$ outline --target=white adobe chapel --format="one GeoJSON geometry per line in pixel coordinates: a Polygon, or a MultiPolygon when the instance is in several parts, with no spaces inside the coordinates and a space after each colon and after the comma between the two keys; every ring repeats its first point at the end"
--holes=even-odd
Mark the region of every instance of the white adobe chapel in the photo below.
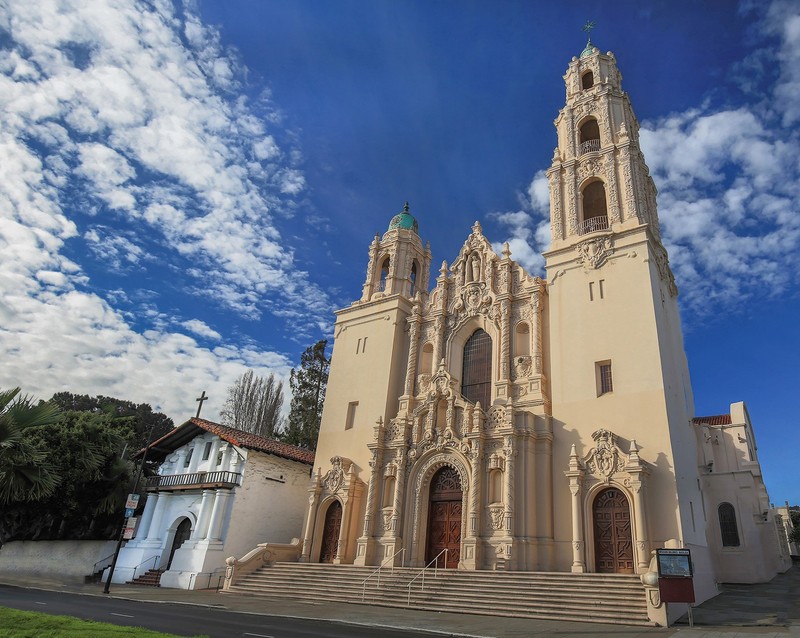
{"type": "Polygon", "coordinates": [[[147,479],[147,501],[134,537],[121,550],[112,581],[120,584],[138,578],[140,583],[187,589],[213,588],[224,575],[226,558],[231,555],[242,555],[267,538],[285,544],[298,535],[304,517],[306,492],[314,452],[199,418],[192,418],[148,446],[148,458],[161,461],[157,475],[147,479]]]}
{"type": "Polygon", "coordinates": [[[678,291],[661,238],[654,186],[639,145],[639,128],[614,57],[590,45],[570,62],[565,76],[566,102],[555,122],[559,141],[549,171],[552,244],[545,254],[547,279],[532,276],[512,259],[507,243],[497,255],[476,221],[456,258],[431,272],[432,256],[408,207],[392,219],[386,232],[372,241],[362,297],[337,313],[332,363],[302,537],[299,561],[376,566],[385,560],[420,567],[447,548],[447,566],[464,570],[512,570],[643,574],[651,569],[652,550],[663,547],[692,549],[697,603],[715,595],[717,582],[761,582],[790,567],[789,547],[781,540],[762,477],[753,428],[743,402],[732,404],[729,415],[696,416],[677,303],[678,291]]]}

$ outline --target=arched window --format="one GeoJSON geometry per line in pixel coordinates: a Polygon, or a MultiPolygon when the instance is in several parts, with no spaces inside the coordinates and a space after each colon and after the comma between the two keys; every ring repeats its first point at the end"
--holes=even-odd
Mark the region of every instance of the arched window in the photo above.
{"type": "Polygon", "coordinates": [[[530,332],[528,324],[524,322],[517,324],[515,331],[514,348],[514,356],[528,356],[530,353],[530,332]]]}
{"type": "Polygon", "coordinates": [[[429,342],[423,346],[420,361],[420,374],[428,374],[432,373],[433,361],[433,344],[429,342]]]}
{"type": "Polygon", "coordinates": [[[381,266],[380,279],[377,290],[380,291],[385,291],[386,289],[390,266],[390,258],[388,255],[384,260],[381,266]]]}
{"type": "Polygon", "coordinates": [[[488,334],[483,329],[477,329],[466,342],[463,352],[462,385],[461,392],[464,398],[474,403],[480,401],[482,408],[487,408],[490,404],[492,361],[492,342],[488,334]]]}
{"type": "Polygon", "coordinates": [[[410,276],[410,289],[409,296],[412,297],[415,295],[416,290],[417,268],[417,264],[415,260],[412,265],[410,276]]]}
{"type": "Polygon", "coordinates": [[[581,125],[580,130],[579,156],[586,153],[600,150],[600,135],[598,123],[595,119],[591,118],[581,125]]]}
{"type": "Polygon", "coordinates": [[[735,510],[732,504],[724,502],[719,505],[718,512],[722,543],[723,547],[736,547],[740,546],[740,542],[735,510]]]}
{"type": "Polygon", "coordinates": [[[582,204],[583,220],[580,226],[580,230],[579,234],[584,234],[600,230],[604,230],[608,228],[608,217],[605,188],[603,182],[599,180],[595,180],[586,185],[582,192],[582,204]]]}
{"type": "Polygon", "coordinates": [[[594,84],[593,74],[592,71],[588,71],[581,76],[582,89],[587,89],[591,88],[594,84]]]}

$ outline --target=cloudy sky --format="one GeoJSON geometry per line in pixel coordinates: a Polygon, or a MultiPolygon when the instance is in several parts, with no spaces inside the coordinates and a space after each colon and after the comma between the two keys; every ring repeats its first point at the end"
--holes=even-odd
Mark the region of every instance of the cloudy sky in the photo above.
{"type": "Polygon", "coordinates": [[[723,413],[730,402],[745,399],[757,429],[759,450],[772,500],[800,502],[796,472],[786,472],[800,449],[797,410],[791,402],[798,382],[800,292],[800,5],[795,2],[640,2],[421,1],[233,0],[192,3],[124,0],[0,1],[0,267],[0,387],[17,386],[42,398],[62,390],[147,401],[179,422],[193,414],[201,390],[212,396],[203,415],[216,418],[227,388],[246,367],[285,376],[304,348],[329,334],[334,310],[359,297],[371,239],[408,200],[437,262],[453,259],[477,218],[492,242],[510,241],[514,257],[539,275],[547,242],[547,192],[542,178],[556,142],[552,122],[564,102],[563,72],[586,43],[580,26],[595,18],[594,44],[615,52],[642,129],[643,150],[659,190],[659,214],[678,283],[698,415],[723,413]]]}

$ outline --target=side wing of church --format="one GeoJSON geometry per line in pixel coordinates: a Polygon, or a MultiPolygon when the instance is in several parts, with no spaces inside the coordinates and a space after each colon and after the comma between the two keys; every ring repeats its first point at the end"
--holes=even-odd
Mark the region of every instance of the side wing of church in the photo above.
{"type": "Polygon", "coordinates": [[[639,146],[638,125],[613,55],[589,46],[572,60],[565,75],[566,103],[555,121],[559,141],[547,174],[550,188],[552,244],[546,254],[547,280],[531,276],[512,259],[507,245],[497,255],[476,222],[455,259],[431,274],[431,251],[421,241],[417,221],[406,207],[372,243],[361,299],[337,313],[331,370],[304,527],[301,561],[366,565],[388,564],[422,566],[439,557],[449,568],[624,573],[647,573],[656,547],[691,548],[698,602],[712,596],[724,574],[746,583],[767,579],[790,564],[780,553],[759,469],[752,465],[749,485],[738,475],[725,481],[709,474],[701,443],[705,426],[694,421],[694,405],[677,304],[678,291],[660,235],[655,188],[639,146]],[[739,536],[737,569],[722,570],[727,544],[717,539],[721,503],[730,504],[739,536]]]}

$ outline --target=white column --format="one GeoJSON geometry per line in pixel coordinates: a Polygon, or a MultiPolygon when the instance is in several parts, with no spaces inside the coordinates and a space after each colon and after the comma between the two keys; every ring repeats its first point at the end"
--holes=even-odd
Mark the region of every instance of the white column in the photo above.
{"type": "Polygon", "coordinates": [[[197,524],[191,535],[191,540],[200,540],[205,538],[207,531],[213,505],[214,496],[215,494],[213,490],[204,490],[203,492],[197,524]]]}
{"type": "Polygon", "coordinates": [[[151,521],[146,539],[149,541],[157,541],[161,539],[162,535],[162,521],[165,509],[169,500],[170,494],[161,494],[155,506],[153,515],[151,521]]]}
{"type": "Polygon", "coordinates": [[[211,516],[209,531],[206,537],[207,540],[217,541],[221,540],[221,535],[222,527],[227,509],[228,500],[231,494],[230,490],[220,490],[217,491],[211,516]]]}
{"type": "Polygon", "coordinates": [[[147,538],[155,509],[159,498],[159,493],[155,492],[148,495],[148,496],[142,516],[142,518],[136,533],[136,539],[141,540],[147,538]]]}
{"type": "Polygon", "coordinates": [[[570,571],[577,573],[583,573],[585,570],[583,559],[583,528],[581,512],[581,501],[580,497],[581,487],[576,478],[571,481],[570,489],[572,496],[571,502],[572,508],[573,563],[570,571]]]}

